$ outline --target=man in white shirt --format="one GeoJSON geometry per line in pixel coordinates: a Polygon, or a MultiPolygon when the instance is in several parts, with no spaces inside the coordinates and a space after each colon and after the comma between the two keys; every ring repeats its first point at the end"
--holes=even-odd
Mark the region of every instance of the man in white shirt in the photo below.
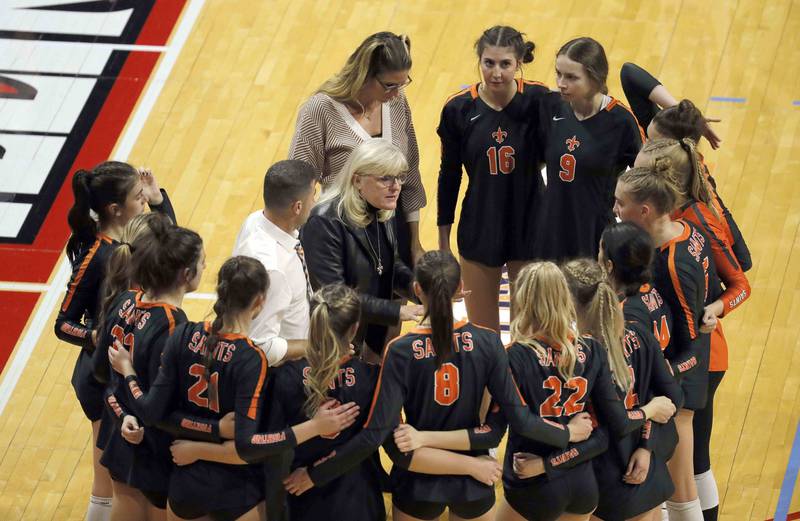
{"type": "Polygon", "coordinates": [[[317,178],[312,167],[306,163],[298,160],[284,160],[276,163],[268,169],[264,179],[264,209],[250,214],[242,225],[233,250],[233,255],[245,255],[259,260],[267,270],[269,277],[269,284],[264,307],[252,324],[249,336],[265,353],[270,366],[278,365],[287,359],[293,359],[303,357],[306,350],[309,325],[309,299],[311,291],[302,251],[298,237],[298,230],[306,221],[315,202],[317,178]]]}

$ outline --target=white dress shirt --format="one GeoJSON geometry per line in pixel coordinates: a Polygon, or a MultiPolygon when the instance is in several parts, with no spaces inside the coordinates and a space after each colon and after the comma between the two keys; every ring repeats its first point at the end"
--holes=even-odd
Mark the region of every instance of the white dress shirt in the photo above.
{"type": "Polygon", "coordinates": [[[269,365],[273,366],[282,363],[288,349],[287,340],[303,340],[308,338],[309,320],[309,306],[307,290],[307,282],[301,261],[295,248],[299,241],[297,232],[288,234],[266,218],[263,211],[256,211],[248,216],[242,225],[233,250],[233,255],[242,255],[254,258],[262,263],[269,275],[269,285],[263,310],[253,321],[250,331],[250,337],[265,352],[269,365]]]}

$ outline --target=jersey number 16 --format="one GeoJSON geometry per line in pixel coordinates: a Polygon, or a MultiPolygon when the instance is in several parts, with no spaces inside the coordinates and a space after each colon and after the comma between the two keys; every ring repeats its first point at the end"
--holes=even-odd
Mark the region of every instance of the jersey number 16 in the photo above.
{"type": "Polygon", "coordinates": [[[492,146],[488,148],[486,154],[489,161],[489,171],[490,175],[498,175],[498,171],[503,174],[508,174],[512,173],[515,167],[515,151],[512,146],[504,145],[506,146],[496,147],[492,146]]]}

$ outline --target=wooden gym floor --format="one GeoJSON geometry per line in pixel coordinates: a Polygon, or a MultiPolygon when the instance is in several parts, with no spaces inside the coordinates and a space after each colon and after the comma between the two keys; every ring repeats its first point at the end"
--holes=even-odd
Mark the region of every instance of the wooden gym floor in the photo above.
{"type": "MultiPolygon", "coordinates": [[[[186,4],[151,73],[144,74],[112,155],[152,169],[173,200],[180,223],[199,231],[205,241],[209,263],[199,295],[187,299],[185,309],[192,320],[209,313],[215,273],[229,253],[243,217],[260,206],[263,174],[271,163],[286,156],[299,103],[340,66],[364,36],[383,29],[411,35],[414,82],[407,91],[420,144],[421,168],[430,203],[422,214],[423,243],[428,249],[436,246],[435,195],[440,146],[435,130],[443,100],[464,85],[479,79],[472,43],[487,26],[505,22],[526,32],[537,44],[536,61],[525,69],[525,77],[554,85],[553,63],[555,50],[569,38],[588,34],[603,43],[611,61],[610,94],[623,98],[617,72],[624,61],[635,61],[655,73],[676,97],[689,97],[709,115],[724,120],[715,126],[724,141],[719,152],[704,148],[723,197],[735,215],[750,246],[756,264],[748,274],[754,292],[750,301],[724,322],[730,345],[730,368],[716,397],[712,459],[722,502],[720,519],[764,521],[775,514],[800,414],[800,351],[795,327],[800,310],[800,204],[800,185],[796,180],[800,156],[800,0],[672,0],[466,1],[457,3],[428,0],[390,1],[190,0],[186,4]]],[[[0,277],[0,304],[13,309],[16,302],[29,302],[10,347],[16,346],[3,371],[0,425],[0,519],[82,519],[91,484],[90,429],[68,384],[77,349],[54,338],[52,325],[64,285],[63,266],[54,262],[38,285],[8,276],[0,277]]],[[[789,512],[800,511],[800,494],[794,493],[789,512]]],[[[156,7],[182,7],[183,2],[156,2],[156,7]]],[[[14,1],[12,5],[37,5],[42,2],[14,1]]],[[[790,480],[783,495],[790,497],[794,482],[790,480]]],[[[55,243],[67,239],[62,227],[55,243]]],[[[0,98],[0,130],[5,122],[0,98]]]]}

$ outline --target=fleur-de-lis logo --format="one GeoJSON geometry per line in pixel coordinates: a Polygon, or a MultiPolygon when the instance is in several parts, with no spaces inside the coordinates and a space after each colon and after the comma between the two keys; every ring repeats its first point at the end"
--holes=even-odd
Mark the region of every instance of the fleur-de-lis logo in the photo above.
{"type": "Polygon", "coordinates": [[[580,146],[580,142],[574,134],[573,136],[565,141],[569,151],[571,152],[573,151],[580,146]]]}
{"type": "Polygon", "coordinates": [[[507,136],[508,134],[507,132],[502,130],[502,128],[498,126],[498,129],[490,135],[496,140],[497,144],[502,144],[507,136]]]}

